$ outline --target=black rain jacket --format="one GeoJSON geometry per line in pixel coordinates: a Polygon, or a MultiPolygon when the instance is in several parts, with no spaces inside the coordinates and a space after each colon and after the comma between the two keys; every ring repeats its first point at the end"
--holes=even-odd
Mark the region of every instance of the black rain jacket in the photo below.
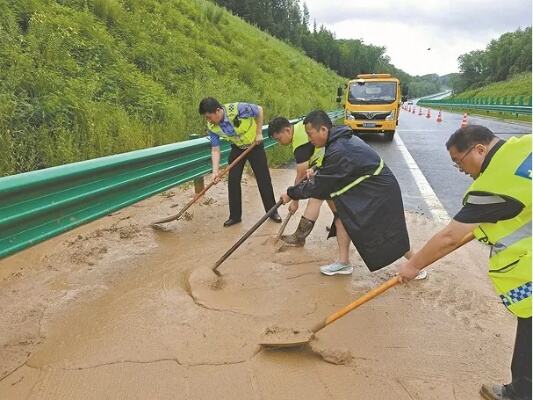
{"type": "MultiPolygon", "coordinates": [[[[364,262],[372,272],[390,264],[404,255],[410,248],[400,187],[391,170],[385,165],[379,175],[371,176],[339,196],[331,198],[331,194],[343,188],[361,176],[373,174],[380,165],[381,158],[372,148],[359,138],[353,135],[352,130],[346,126],[337,126],[330,130],[322,165],[313,179],[303,181],[287,190],[288,195],[293,199],[315,198],[333,200],[337,210],[337,214],[364,262]]],[[[329,237],[335,236],[334,225],[329,237]]]]}

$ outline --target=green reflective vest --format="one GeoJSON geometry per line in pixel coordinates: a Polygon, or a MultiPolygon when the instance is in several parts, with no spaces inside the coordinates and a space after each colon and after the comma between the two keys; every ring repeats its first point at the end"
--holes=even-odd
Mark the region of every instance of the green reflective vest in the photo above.
{"type": "Polygon", "coordinates": [[[222,130],[218,124],[207,123],[208,129],[223,139],[232,143],[238,147],[242,148],[250,146],[255,140],[257,132],[257,126],[255,118],[251,117],[247,118],[238,118],[238,103],[230,103],[224,105],[225,115],[235,129],[236,135],[226,135],[222,130]]]}
{"type": "Polygon", "coordinates": [[[526,318],[531,317],[532,275],[532,244],[531,233],[532,211],[531,182],[532,156],[531,152],[532,140],[531,135],[525,135],[519,138],[512,137],[495,153],[485,171],[472,183],[463,200],[463,204],[492,204],[503,202],[505,197],[512,198],[522,203],[524,207],[520,214],[513,218],[492,223],[482,223],[474,231],[475,237],[480,241],[491,246],[491,250],[489,262],[489,276],[504,305],[514,314],[519,317],[526,318]],[[478,196],[475,192],[483,192],[489,196],[478,196]]]}
{"type": "MultiPolygon", "coordinates": [[[[293,125],[293,135],[291,144],[292,148],[293,154],[297,148],[308,143],[309,139],[307,135],[303,121],[301,121],[293,125]]],[[[309,167],[315,166],[320,167],[322,163],[325,152],[324,148],[315,148],[315,149],[311,157],[308,161],[309,167]]]]}

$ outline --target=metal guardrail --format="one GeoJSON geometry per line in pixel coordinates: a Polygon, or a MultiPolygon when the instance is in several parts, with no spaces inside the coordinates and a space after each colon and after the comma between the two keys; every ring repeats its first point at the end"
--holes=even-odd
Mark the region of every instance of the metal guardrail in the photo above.
{"type": "MultiPolygon", "coordinates": [[[[200,138],[167,145],[74,163],[26,173],[0,178],[0,259],[26,248],[130,205],[158,193],[205,175],[211,171],[211,154],[209,141],[205,138],[200,138]]],[[[230,146],[226,144],[221,147],[222,156],[221,161],[226,159],[230,146]]],[[[331,117],[337,119],[342,115],[342,109],[328,113],[331,117]]],[[[274,146],[276,142],[266,137],[264,144],[266,148],[274,146]]],[[[263,126],[263,136],[268,128],[263,126]]]]}
{"type": "Polygon", "coordinates": [[[423,106],[446,107],[468,109],[473,109],[489,111],[506,112],[511,113],[531,115],[532,113],[531,97],[527,98],[520,96],[517,101],[515,98],[484,98],[462,99],[446,99],[438,100],[422,99],[416,103],[423,106]]]}
{"type": "Polygon", "coordinates": [[[442,92],[441,92],[422,97],[418,99],[418,102],[425,100],[432,100],[436,98],[442,99],[442,98],[450,96],[452,92],[451,90],[447,90],[442,92]]]}

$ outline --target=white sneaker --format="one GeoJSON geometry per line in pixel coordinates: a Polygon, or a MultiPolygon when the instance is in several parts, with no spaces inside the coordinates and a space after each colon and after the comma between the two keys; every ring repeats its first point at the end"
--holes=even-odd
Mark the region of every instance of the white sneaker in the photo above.
{"type": "Polygon", "coordinates": [[[418,275],[413,279],[416,280],[423,280],[427,278],[427,274],[428,275],[426,270],[421,270],[418,275]]]}
{"type": "Polygon", "coordinates": [[[323,274],[330,276],[337,274],[345,275],[349,275],[352,274],[353,270],[353,266],[349,264],[342,263],[338,262],[334,262],[334,263],[320,267],[320,272],[323,274]]]}

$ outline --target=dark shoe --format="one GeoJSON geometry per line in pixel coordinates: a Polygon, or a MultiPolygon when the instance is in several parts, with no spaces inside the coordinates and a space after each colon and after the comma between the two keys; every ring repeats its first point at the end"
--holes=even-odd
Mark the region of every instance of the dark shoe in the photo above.
{"type": "Polygon", "coordinates": [[[228,227],[241,222],[241,219],[235,219],[229,218],[229,219],[225,221],[223,225],[224,227],[228,227]]]}
{"type": "Polygon", "coordinates": [[[281,219],[280,215],[276,212],[270,216],[270,219],[275,222],[277,223],[281,223],[282,221],[282,217],[281,219]]]}
{"type": "Polygon", "coordinates": [[[296,231],[291,235],[283,235],[280,239],[288,245],[296,247],[301,247],[305,245],[306,238],[311,232],[314,226],[314,222],[302,216],[296,231]]]}
{"type": "Polygon", "coordinates": [[[511,385],[501,385],[487,384],[483,384],[481,388],[480,393],[483,398],[487,400],[526,400],[526,398],[519,396],[515,395],[511,385]]]}

